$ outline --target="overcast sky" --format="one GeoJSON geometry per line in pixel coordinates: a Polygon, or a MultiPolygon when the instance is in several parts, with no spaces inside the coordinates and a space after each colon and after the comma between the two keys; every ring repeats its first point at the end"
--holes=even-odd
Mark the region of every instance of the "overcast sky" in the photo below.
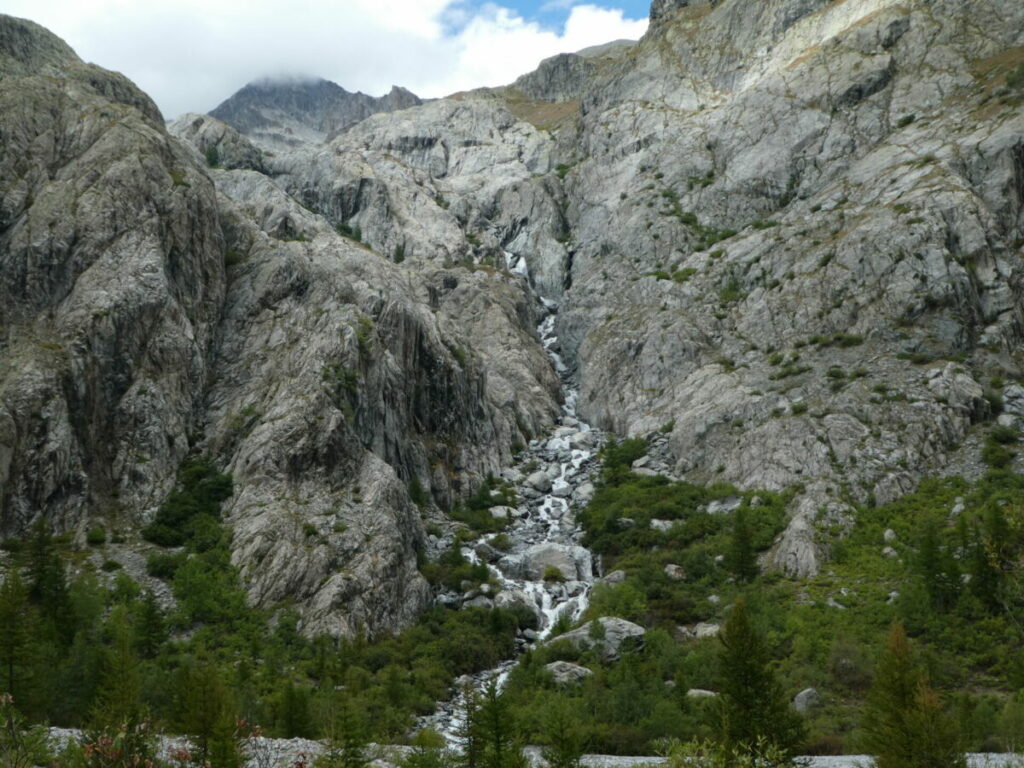
{"type": "Polygon", "coordinates": [[[503,0],[499,3],[476,0],[5,0],[2,12],[38,21],[66,40],[83,59],[126,74],[154,98],[168,119],[188,111],[207,112],[246,83],[265,75],[320,75],[349,89],[379,95],[397,83],[425,97],[435,97],[470,88],[507,84],[548,56],[622,38],[639,38],[646,29],[649,0],[503,0]]]}

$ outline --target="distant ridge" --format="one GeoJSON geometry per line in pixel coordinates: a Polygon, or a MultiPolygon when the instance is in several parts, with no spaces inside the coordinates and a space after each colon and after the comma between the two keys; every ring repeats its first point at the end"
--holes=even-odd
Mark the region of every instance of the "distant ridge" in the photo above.
{"type": "Polygon", "coordinates": [[[384,96],[373,97],[360,92],[352,93],[333,82],[320,78],[263,78],[249,83],[214,109],[209,114],[227,123],[241,132],[256,139],[274,144],[295,145],[306,142],[322,142],[374,114],[393,111],[419,105],[423,101],[407,89],[395,86],[384,96]]]}

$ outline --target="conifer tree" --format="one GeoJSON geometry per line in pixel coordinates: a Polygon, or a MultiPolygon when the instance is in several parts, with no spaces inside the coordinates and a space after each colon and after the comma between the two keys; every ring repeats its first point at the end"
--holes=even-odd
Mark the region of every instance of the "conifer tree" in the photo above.
{"type": "Polygon", "coordinates": [[[959,746],[959,736],[955,721],[945,713],[937,693],[930,687],[924,674],[914,657],[910,643],[902,626],[897,623],[892,627],[886,648],[877,664],[875,678],[863,711],[862,724],[865,734],[865,746],[875,757],[876,768],[966,768],[966,758],[959,746]]]}
{"type": "Polygon", "coordinates": [[[369,762],[366,752],[368,741],[366,733],[366,725],[359,711],[350,697],[336,690],[328,691],[329,704],[326,727],[327,749],[317,761],[318,768],[365,768],[369,762]]]}
{"type": "Polygon", "coordinates": [[[584,735],[569,703],[563,698],[558,698],[552,702],[546,713],[544,735],[546,744],[542,751],[542,756],[550,768],[579,768],[585,747],[584,735]]]}
{"type": "Polygon", "coordinates": [[[12,568],[0,586],[0,693],[8,693],[18,701],[26,694],[32,671],[34,635],[34,613],[30,604],[28,591],[18,572],[12,568]]]}
{"type": "Polygon", "coordinates": [[[234,706],[229,692],[216,666],[208,661],[186,665],[179,674],[178,683],[177,708],[178,724],[182,731],[190,736],[196,747],[200,760],[208,762],[211,768],[237,768],[241,761],[234,736],[235,725],[234,706]]]}
{"type": "Polygon", "coordinates": [[[726,564],[740,582],[751,582],[757,577],[759,570],[756,551],[753,544],[753,534],[747,518],[747,511],[742,505],[734,513],[733,527],[726,564]]]}
{"type": "Polygon", "coordinates": [[[478,721],[483,749],[482,754],[482,768],[523,768],[526,763],[520,745],[516,739],[511,719],[511,713],[507,700],[503,698],[499,690],[497,678],[493,676],[486,684],[479,704],[478,721]]]}
{"type": "Polygon", "coordinates": [[[47,628],[63,646],[69,645],[74,635],[74,618],[70,602],[68,585],[64,566],[51,534],[41,519],[35,526],[30,544],[29,557],[29,598],[38,608],[39,615],[48,624],[47,628]]]}
{"type": "Polygon", "coordinates": [[[483,761],[483,741],[481,733],[479,698],[476,689],[471,685],[466,685],[462,690],[460,720],[456,735],[460,746],[461,754],[460,764],[465,768],[481,768],[483,761]]]}
{"type": "Polygon", "coordinates": [[[718,658],[719,695],[717,702],[721,745],[733,752],[743,750],[753,753],[771,746],[787,755],[793,755],[804,737],[804,725],[798,713],[792,709],[770,667],[771,658],[764,638],[753,626],[745,600],[741,598],[735,602],[720,635],[722,645],[718,658]]]}
{"type": "Polygon", "coordinates": [[[141,721],[143,717],[141,701],[141,680],[139,672],[139,660],[132,643],[132,628],[128,620],[126,609],[120,605],[112,612],[108,625],[111,636],[110,646],[104,654],[103,669],[100,680],[93,716],[96,725],[102,728],[141,721]]]}

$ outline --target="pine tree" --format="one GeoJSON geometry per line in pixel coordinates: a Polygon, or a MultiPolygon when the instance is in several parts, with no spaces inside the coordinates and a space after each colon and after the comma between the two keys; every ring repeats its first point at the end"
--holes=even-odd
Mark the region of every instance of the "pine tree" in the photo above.
{"type": "Polygon", "coordinates": [[[747,518],[747,511],[742,505],[734,512],[733,528],[728,552],[726,556],[726,565],[740,582],[751,582],[757,577],[759,570],[756,551],[753,544],[753,534],[747,518]]]}
{"type": "Polygon", "coordinates": [[[483,761],[483,754],[484,750],[481,732],[479,698],[477,692],[473,686],[467,684],[462,690],[460,721],[456,736],[460,746],[461,756],[460,764],[465,768],[481,768],[483,761]]]}
{"type": "Polygon", "coordinates": [[[932,517],[925,521],[919,542],[916,564],[933,608],[938,611],[947,611],[953,607],[957,600],[960,582],[959,569],[948,547],[942,546],[941,533],[938,521],[932,517]]]}
{"type": "Polygon", "coordinates": [[[327,748],[317,761],[318,768],[364,768],[370,763],[366,753],[368,742],[365,723],[359,711],[350,697],[332,689],[328,694],[329,698],[328,720],[326,724],[327,748]]]}
{"type": "Polygon", "coordinates": [[[151,659],[156,656],[167,635],[163,613],[155,596],[152,591],[146,591],[141,600],[137,603],[134,627],[134,641],[139,653],[142,658],[151,659]]]}
{"type": "Polygon", "coordinates": [[[139,660],[132,643],[132,630],[124,606],[120,606],[113,611],[108,622],[111,639],[110,646],[104,654],[104,662],[93,715],[94,722],[99,727],[116,727],[124,723],[140,722],[143,718],[143,709],[141,703],[141,680],[139,672],[139,660]]]}
{"type": "Polygon", "coordinates": [[[512,725],[510,707],[499,691],[497,677],[492,677],[485,686],[479,706],[478,721],[483,748],[482,763],[483,768],[523,768],[526,764],[521,747],[516,739],[512,725]]]}
{"type": "Polygon", "coordinates": [[[70,602],[68,586],[64,565],[56,549],[52,535],[42,520],[35,525],[29,553],[29,598],[38,608],[40,616],[47,624],[49,629],[61,645],[66,646],[70,644],[75,632],[74,617],[70,602]]]}
{"type": "Polygon", "coordinates": [[[723,747],[731,751],[756,752],[773,746],[787,755],[793,755],[804,737],[804,725],[798,713],[792,709],[770,667],[771,658],[764,638],[753,626],[745,600],[737,599],[719,635],[722,645],[718,658],[720,695],[717,700],[720,741],[723,747]]]}
{"type": "Polygon", "coordinates": [[[585,747],[584,735],[579,725],[579,718],[575,716],[569,703],[563,697],[554,700],[546,713],[544,735],[546,744],[542,751],[542,756],[550,768],[579,768],[585,747]]]}
{"type": "Polygon", "coordinates": [[[0,693],[8,693],[18,701],[25,696],[32,674],[33,649],[35,640],[35,619],[28,592],[18,572],[12,569],[0,586],[0,693]]]}
{"type": "Polygon", "coordinates": [[[201,761],[209,762],[210,768],[237,768],[241,761],[234,736],[235,715],[233,702],[219,671],[213,663],[205,661],[187,665],[180,671],[177,686],[177,719],[179,728],[191,737],[201,761]]]}
{"type": "Polygon", "coordinates": [[[966,768],[966,759],[959,745],[959,737],[955,722],[944,712],[938,694],[928,685],[925,675],[915,660],[910,643],[901,624],[893,624],[886,648],[878,662],[874,682],[863,711],[862,725],[865,733],[865,746],[876,758],[876,768],[966,768]]]}

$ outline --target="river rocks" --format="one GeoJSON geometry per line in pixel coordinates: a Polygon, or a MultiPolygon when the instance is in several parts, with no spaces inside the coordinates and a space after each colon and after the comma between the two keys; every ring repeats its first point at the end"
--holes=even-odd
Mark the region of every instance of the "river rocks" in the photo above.
{"type": "Polygon", "coordinates": [[[520,554],[505,556],[499,562],[499,568],[509,576],[531,580],[539,580],[552,570],[560,573],[565,580],[583,580],[591,578],[591,554],[582,547],[556,543],[544,542],[530,547],[520,554]]]}
{"type": "Polygon", "coordinates": [[[535,471],[526,478],[526,483],[537,492],[542,493],[546,493],[550,491],[552,487],[552,478],[546,472],[540,471],[535,471]]]}
{"type": "Polygon", "coordinates": [[[489,509],[491,516],[495,519],[507,520],[517,515],[517,511],[515,508],[506,506],[496,506],[489,509]]]}
{"type": "Polygon", "coordinates": [[[578,684],[593,674],[592,670],[579,665],[564,661],[556,661],[545,665],[545,668],[552,676],[556,684],[562,686],[578,684]]]}
{"type": "Polygon", "coordinates": [[[615,659],[625,646],[635,648],[642,640],[646,630],[638,625],[617,617],[603,617],[588,622],[579,628],[555,638],[553,642],[567,642],[581,650],[596,648],[604,659],[615,659]],[[595,629],[595,623],[600,629],[595,629]]]}
{"type": "Polygon", "coordinates": [[[564,480],[559,479],[554,481],[550,492],[554,496],[560,498],[567,498],[573,495],[573,489],[572,485],[564,480]]]}
{"type": "Polygon", "coordinates": [[[573,497],[575,501],[581,505],[586,505],[591,501],[596,491],[594,484],[590,482],[587,482],[580,485],[576,490],[573,497]]]}

